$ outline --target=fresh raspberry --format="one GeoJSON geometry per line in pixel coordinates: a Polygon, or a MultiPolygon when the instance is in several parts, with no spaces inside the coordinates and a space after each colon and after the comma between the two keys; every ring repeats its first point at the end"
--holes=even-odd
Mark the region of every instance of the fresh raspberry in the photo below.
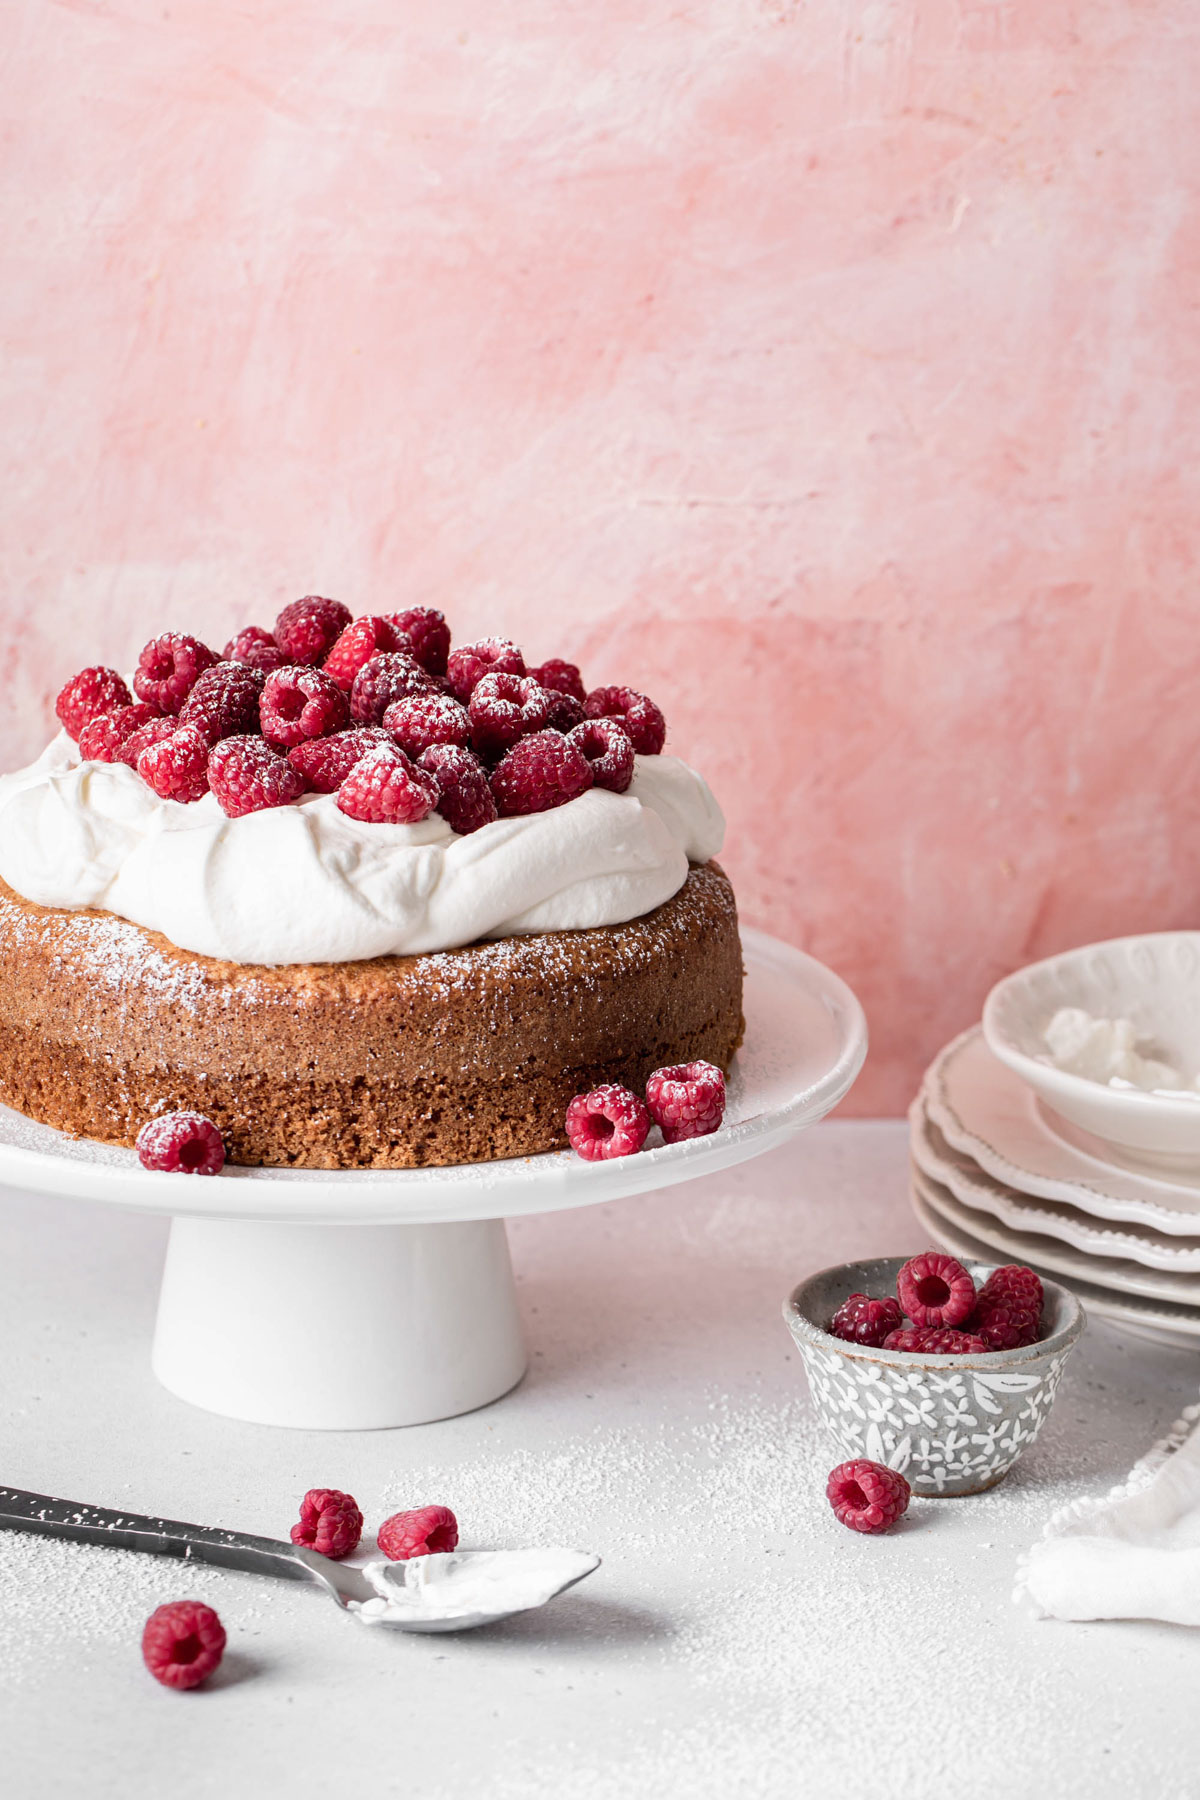
{"type": "MultiPolygon", "coordinates": [[[[130,736],[146,723],[159,718],[154,709],[143,702],[135,702],[97,716],[84,727],[79,736],[79,751],[82,760],[93,760],[112,762],[119,760],[122,747],[130,736]]],[[[175,730],[176,722],[173,718],[169,723],[170,730],[175,730]]]]}
{"type": "Polygon", "coordinates": [[[226,644],[223,653],[224,661],[236,661],[268,672],[289,664],[291,659],[277,644],[273,635],[261,627],[251,626],[245,628],[226,644]]]}
{"type": "Polygon", "coordinates": [[[416,759],[433,744],[469,745],[471,735],[471,721],[467,710],[449,695],[432,691],[407,694],[390,704],[383,716],[383,725],[406,754],[416,759]]]}
{"type": "Polygon", "coordinates": [[[548,699],[547,727],[567,734],[585,720],[582,704],[574,695],[550,690],[544,690],[548,699]]]}
{"type": "Polygon", "coordinates": [[[221,1134],[211,1120],[196,1112],[178,1111],[160,1115],[142,1126],[136,1141],[137,1152],[143,1167],[151,1170],[213,1176],[220,1174],[225,1162],[225,1148],[221,1134]]]}
{"type": "Polygon", "coordinates": [[[633,777],[635,763],[633,746],[623,726],[613,719],[599,718],[579,723],[566,734],[569,742],[581,751],[591,766],[594,785],[618,793],[626,791],[633,777]]]}
{"type": "Polygon", "coordinates": [[[907,1509],[911,1496],[910,1485],[901,1473],[879,1463],[865,1459],[855,1459],[839,1465],[829,1475],[826,1486],[826,1495],[839,1522],[855,1531],[871,1534],[882,1532],[895,1524],[907,1509]]]}
{"type": "Polygon", "coordinates": [[[993,1349],[1008,1349],[1030,1345],[1038,1341],[1044,1295],[1042,1282],[1035,1272],[1023,1265],[1008,1265],[993,1271],[980,1290],[975,1308],[967,1323],[993,1349]]]}
{"type": "Polygon", "coordinates": [[[586,698],[586,690],[578,666],[558,658],[551,658],[542,664],[528,670],[529,676],[548,690],[570,695],[583,704],[586,698]]]}
{"type": "Polygon", "coordinates": [[[299,1520],[290,1530],[291,1541],[295,1544],[315,1549],[318,1553],[333,1560],[339,1560],[354,1552],[362,1536],[363,1516],[353,1497],[338,1490],[314,1489],[307,1491],[301,1503],[299,1520]]]}
{"type": "Polygon", "coordinates": [[[505,755],[492,774],[492,787],[499,815],[503,817],[539,813],[567,803],[583,794],[593,785],[591,766],[578,748],[557,732],[546,730],[524,737],[505,755]]]}
{"type": "Polygon", "coordinates": [[[259,725],[259,704],[268,673],[258,666],[226,659],[205,671],[196,681],[179,715],[180,724],[195,725],[211,744],[226,736],[256,732],[259,725]]]}
{"type": "Polygon", "coordinates": [[[304,777],[309,789],[321,793],[335,793],[360,759],[370,750],[380,744],[391,745],[392,740],[388,732],[378,727],[357,727],[327,737],[306,739],[288,750],[288,762],[304,777]]]}
{"type": "Polygon", "coordinates": [[[575,1097],[567,1108],[565,1126],[570,1145],[584,1160],[595,1161],[626,1156],[640,1151],[650,1128],[650,1116],[644,1104],[629,1090],[616,1084],[607,1084],[575,1097]]]}
{"type": "Polygon", "coordinates": [[[1007,1305],[1001,1301],[986,1301],[980,1300],[966,1323],[973,1333],[978,1335],[989,1349],[1004,1350],[1031,1345],[1037,1342],[1040,1328],[1040,1316],[1026,1309],[1007,1305]]]}
{"type": "Polygon", "coordinates": [[[305,777],[261,737],[245,735],[223,738],[208,754],[208,777],[210,786],[226,814],[232,818],[290,803],[305,792],[305,777]]]}
{"type": "Polygon", "coordinates": [[[884,1340],[882,1347],[889,1350],[940,1355],[983,1354],[991,1348],[981,1335],[948,1328],[910,1326],[891,1331],[884,1340]]]}
{"type": "Polygon", "coordinates": [[[369,615],[357,618],[341,633],[322,666],[326,673],[348,693],[360,668],[373,657],[382,652],[411,651],[409,640],[398,641],[395,627],[386,617],[369,615]]]}
{"type": "Polygon", "coordinates": [[[996,1269],[988,1276],[979,1292],[979,1299],[990,1304],[999,1302],[1031,1312],[1040,1317],[1044,1301],[1043,1283],[1037,1274],[1026,1265],[1006,1265],[996,1269]]]}
{"type": "Polygon", "coordinates": [[[134,688],[139,698],[152,706],[161,714],[177,715],[199,676],[219,660],[213,651],[194,637],[187,634],[167,632],[147,644],[142,650],[134,678],[134,688]]]}
{"type": "Polygon", "coordinates": [[[890,1297],[873,1298],[861,1293],[854,1293],[837,1309],[828,1328],[831,1335],[862,1346],[881,1347],[888,1335],[902,1328],[903,1315],[897,1301],[890,1297]]]}
{"type": "Polygon", "coordinates": [[[387,710],[396,701],[410,694],[437,691],[434,680],[414,658],[402,652],[377,654],[366,662],[355,677],[350,694],[350,712],[356,722],[367,725],[380,725],[387,710]]]}
{"type": "Polygon", "coordinates": [[[481,678],[472,691],[468,706],[471,723],[471,743],[477,754],[486,759],[496,760],[521,738],[547,728],[551,706],[551,696],[533,680],[507,674],[490,674],[481,678]]]}
{"type": "Polygon", "coordinates": [[[449,656],[446,668],[446,676],[452,695],[465,704],[480,680],[491,674],[508,674],[520,677],[526,674],[523,656],[518,647],[510,641],[499,637],[488,637],[460,647],[449,656]]]}
{"type": "Polygon", "coordinates": [[[484,768],[470,751],[457,745],[431,745],[419,758],[420,766],[435,775],[440,788],[437,810],[454,832],[465,837],[498,818],[495,800],[484,768]]]}
{"type": "Polygon", "coordinates": [[[623,725],[638,755],[655,755],[661,753],[666,735],[666,724],[663,714],[651,699],[627,687],[609,686],[593,690],[585,700],[585,714],[591,718],[607,717],[615,719],[623,725]]]}
{"type": "Polygon", "coordinates": [[[377,1543],[384,1556],[391,1560],[407,1560],[415,1557],[452,1552],[458,1544],[458,1525],[454,1513],[446,1506],[428,1505],[417,1509],[399,1512],[388,1518],[381,1526],[377,1534],[377,1543]]]}
{"type": "Polygon", "coordinates": [[[136,770],[139,757],[145,749],[172,736],[179,727],[179,720],[174,717],[155,716],[132,732],[121,744],[117,760],[136,770]]]}
{"type": "Polygon", "coordinates": [[[57,696],[55,709],[58,719],[71,738],[77,740],[85,726],[99,716],[129,704],[133,700],[128,687],[118,671],[101,666],[94,666],[82,670],[67,682],[57,696]]]}
{"type": "Polygon", "coordinates": [[[273,670],[267,678],[258,707],[258,715],[265,738],[282,750],[290,750],[293,744],[302,744],[305,738],[328,737],[331,732],[343,730],[350,722],[350,710],[345,696],[335,680],[322,669],[308,669],[294,663],[290,668],[273,670]]]}
{"type": "Polygon", "coordinates": [[[285,653],[287,662],[293,665],[315,666],[322,663],[352,619],[349,609],[337,601],[316,596],[307,596],[285,607],[276,619],[274,635],[277,644],[285,653]]]}
{"type": "Polygon", "coordinates": [[[956,1259],[942,1252],[931,1250],[909,1260],[898,1272],[896,1288],[897,1297],[905,1313],[915,1325],[934,1327],[956,1327],[968,1318],[976,1303],[976,1292],[972,1278],[956,1259]]]}
{"type": "Polygon", "coordinates": [[[208,760],[210,747],[207,735],[194,725],[181,725],[170,735],[148,745],[137,758],[137,772],[159,797],[186,804],[200,800],[209,789],[208,760]]]}
{"type": "Polygon", "coordinates": [[[725,1079],[721,1069],[705,1061],[695,1061],[689,1064],[665,1067],[653,1072],[646,1083],[646,1104],[652,1119],[660,1126],[665,1142],[672,1143],[711,1134],[719,1128],[724,1114],[726,1098],[725,1079]]]}
{"type": "Polygon", "coordinates": [[[436,807],[440,787],[435,776],[412,762],[403,752],[394,746],[380,745],[370,750],[358,761],[337,792],[337,807],[348,816],[364,822],[411,824],[423,820],[436,807]]]}
{"type": "Polygon", "coordinates": [[[144,1627],[141,1644],[143,1659],[148,1670],[162,1685],[178,1690],[191,1689],[206,1679],[220,1664],[226,1644],[226,1633],[218,1615],[210,1606],[195,1600],[181,1600],[160,1606],[149,1616],[144,1627]]]}
{"type": "Polygon", "coordinates": [[[446,672],[451,639],[450,629],[442,613],[436,609],[419,606],[388,616],[392,625],[409,639],[414,657],[432,675],[443,676],[446,672]]]}

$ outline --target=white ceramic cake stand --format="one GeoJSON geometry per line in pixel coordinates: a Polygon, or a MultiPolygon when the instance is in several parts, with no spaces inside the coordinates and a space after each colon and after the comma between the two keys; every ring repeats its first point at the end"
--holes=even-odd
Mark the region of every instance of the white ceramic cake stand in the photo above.
{"type": "Polygon", "coordinates": [[[505,1231],[504,1218],[581,1206],[667,1187],[757,1156],[825,1115],[850,1088],[867,1052],[865,1016],[849,987],[814,959],[758,932],[744,931],[747,1037],[730,1077],[726,1125],[711,1136],[602,1163],[585,1163],[569,1151],[487,1164],[408,1171],[322,1171],[229,1167],[215,1180],[144,1171],[132,1151],[64,1135],[0,1106],[0,1181],[18,1188],[173,1216],[152,1355],[154,1372],[167,1389],[204,1409],[253,1422],[319,1429],[366,1429],[416,1424],[469,1411],[502,1396],[522,1377],[526,1362],[505,1231]]]}

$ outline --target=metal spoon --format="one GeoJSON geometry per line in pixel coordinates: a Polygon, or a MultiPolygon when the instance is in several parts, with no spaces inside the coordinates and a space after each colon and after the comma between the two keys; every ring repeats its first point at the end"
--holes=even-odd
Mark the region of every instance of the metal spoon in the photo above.
{"type": "Polygon", "coordinates": [[[249,1573],[318,1584],[342,1608],[369,1622],[417,1632],[459,1631],[490,1623],[544,1603],[593,1571],[601,1559],[586,1553],[575,1553],[552,1589],[511,1603],[498,1600],[467,1609],[455,1597],[455,1573],[469,1576],[473,1562],[491,1567],[510,1554],[515,1564],[526,1552],[467,1552],[387,1566],[388,1586],[403,1605],[381,1601],[381,1590],[362,1572],[292,1543],[226,1530],[137,1515],[19,1490],[0,1488],[0,1528],[194,1561],[249,1573]],[[446,1568],[446,1579],[430,1580],[431,1568],[417,1569],[420,1562],[446,1568]]]}

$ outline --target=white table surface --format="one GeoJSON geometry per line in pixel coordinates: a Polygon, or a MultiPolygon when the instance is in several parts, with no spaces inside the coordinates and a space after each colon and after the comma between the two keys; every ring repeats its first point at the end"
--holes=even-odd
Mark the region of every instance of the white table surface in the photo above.
{"type": "MultiPolygon", "coordinates": [[[[755,1163],[672,1191],[513,1224],[511,1240],[532,1350],[531,1372],[516,1393],[477,1414],[401,1432],[314,1435],[242,1425],[191,1409],[156,1386],[146,1360],[165,1222],[0,1190],[0,1481],[60,1495],[285,1537],[307,1486],[353,1491],[372,1525],[397,1507],[440,1500],[457,1510],[465,1545],[556,1541],[599,1550],[603,1569],[548,1609],[483,1633],[437,1639],[368,1632],[311,1590],[121,1553],[0,1534],[0,1789],[8,1800],[275,1796],[555,1797],[721,1797],[913,1792],[1179,1797],[1196,1795],[1198,1637],[1182,1629],[1138,1623],[1071,1625],[1031,1620],[1009,1600],[1016,1557],[1062,1500],[1107,1489],[1197,1394],[1200,1359],[1092,1326],[1074,1358],[1042,1440],[995,1493],[972,1500],[914,1503],[902,1528],[876,1541],[845,1532],[825,1506],[823,1478],[838,1457],[815,1424],[779,1303],[802,1273],[836,1260],[921,1246],[907,1207],[905,1126],[830,1122],[755,1163]],[[221,1673],[190,1696],[160,1689],[140,1665],[139,1628],[153,1605],[193,1593],[218,1607],[230,1637],[221,1673]]],[[[313,1320],[313,1356],[337,1355],[313,1320]]]]}

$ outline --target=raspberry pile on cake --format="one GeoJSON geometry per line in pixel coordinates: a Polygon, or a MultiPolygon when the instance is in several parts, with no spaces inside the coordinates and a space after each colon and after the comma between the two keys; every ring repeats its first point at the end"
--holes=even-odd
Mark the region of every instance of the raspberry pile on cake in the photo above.
{"type": "Polygon", "coordinates": [[[284,607],[272,626],[245,625],[218,651],[186,632],[164,631],[147,643],[130,678],[97,663],[69,678],[56,699],[63,733],[35,765],[0,780],[0,1101],[62,1130],[131,1146],[148,1123],[169,1113],[200,1113],[214,1124],[232,1164],[399,1168],[519,1156],[564,1146],[566,1109],[574,1096],[613,1086],[641,1094],[653,1072],[703,1064],[725,1071],[742,1037],[742,968],[733,890],[717,862],[721,817],[701,778],[664,750],[666,721],[656,701],[629,685],[588,686],[575,663],[556,655],[535,664],[504,635],[455,644],[443,613],[427,606],[355,617],[341,602],[311,595],[284,607]]]}
{"type": "Polygon", "coordinates": [[[282,609],[272,633],[254,625],[237,632],[221,656],[191,635],[171,631],[150,640],[139,657],[132,693],[117,670],[93,665],[70,678],[57,697],[56,714],[85,759],[128,763],[160,797],[189,805],[211,791],[230,818],[290,803],[310,791],[335,792],[340,810],[362,822],[415,824],[437,811],[463,836],[499,818],[542,812],[566,804],[595,785],[622,794],[634,778],[635,755],[658,755],[666,738],[665,718],[653,700],[627,686],[585,687],[578,666],[557,657],[528,669],[520,649],[507,639],[489,636],[453,650],[445,616],[431,607],[356,618],[339,601],[311,595],[282,609]]]}

